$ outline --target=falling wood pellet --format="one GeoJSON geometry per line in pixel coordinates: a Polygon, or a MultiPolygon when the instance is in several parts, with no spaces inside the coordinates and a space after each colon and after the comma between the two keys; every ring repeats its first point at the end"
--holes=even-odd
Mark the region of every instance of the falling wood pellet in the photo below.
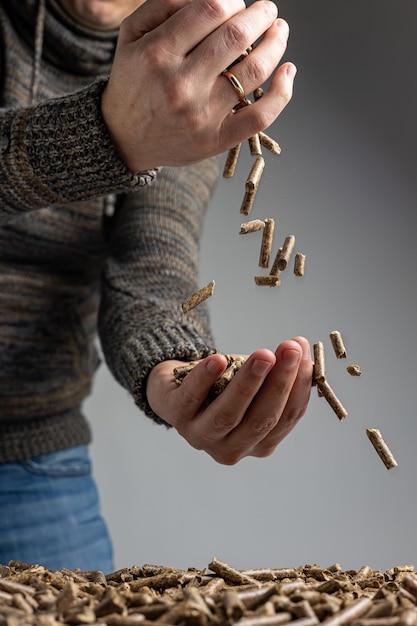
{"type": "Polygon", "coordinates": [[[280,279],[278,275],[258,275],[254,277],[255,283],[258,286],[262,286],[275,287],[280,285],[280,279]]]}
{"type": "Polygon", "coordinates": [[[285,239],[282,247],[278,250],[270,272],[272,274],[276,274],[286,269],[294,249],[295,243],[295,235],[288,235],[285,239]]]}
{"type": "Polygon", "coordinates": [[[297,252],[294,259],[294,273],[297,277],[301,277],[304,276],[305,270],[305,265],[306,255],[302,253],[298,252],[297,252]]]}
{"type": "Polygon", "coordinates": [[[249,215],[252,209],[256,194],[257,189],[255,189],[247,191],[246,189],[245,192],[244,197],[241,206],[240,212],[244,215],[249,215]]]}
{"type": "Polygon", "coordinates": [[[194,308],[200,304],[212,295],[214,291],[215,281],[213,280],[205,286],[193,294],[183,302],[182,307],[183,312],[187,313],[194,308]]]}
{"type": "Polygon", "coordinates": [[[351,376],[355,376],[357,377],[361,376],[361,369],[359,365],[357,364],[352,364],[347,366],[347,371],[351,376]]]}
{"type": "Polygon", "coordinates": [[[330,338],[335,354],[338,359],[345,358],[347,357],[346,349],[340,331],[335,330],[330,333],[330,338]]]}
{"type": "Polygon", "coordinates": [[[262,155],[262,151],[259,134],[256,134],[248,139],[248,142],[251,156],[260,156],[262,155]]]}
{"type": "Polygon", "coordinates": [[[340,421],[342,421],[347,417],[348,413],[347,411],[327,381],[326,379],[322,382],[317,382],[317,387],[321,395],[328,403],[336,414],[340,421]]]}
{"type": "Polygon", "coordinates": [[[223,171],[223,178],[230,178],[234,175],[238,159],[239,154],[241,149],[241,143],[232,148],[228,151],[223,171]]]}
{"type": "Polygon", "coordinates": [[[257,190],[260,182],[263,171],[265,166],[265,162],[262,156],[258,156],[255,160],[252,166],[246,181],[245,186],[245,191],[250,191],[257,190]]]}
{"type": "Polygon", "coordinates": [[[277,155],[281,154],[281,148],[277,141],[272,138],[265,133],[263,132],[258,133],[261,145],[272,153],[277,155]]]}
{"type": "Polygon", "coordinates": [[[313,369],[313,380],[315,384],[325,383],[326,378],[326,374],[325,355],[324,346],[323,342],[319,341],[313,344],[313,354],[314,358],[313,369]]]}
{"type": "Polygon", "coordinates": [[[263,220],[255,219],[248,222],[242,223],[240,229],[239,233],[240,235],[247,234],[252,232],[256,232],[265,228],[265,223],[263,220]]]}
{"type": "Polygon", "coordinates": [[[392,453],[382,437],[381,432],[377,429],[371,429],[367,428],[366,433],[368,437],[375,449],[378,455],[388,470],[392,469],[398,465],[392,453]]]}
{"type": "Polygon", "coordinates": [[[275,226],[275,222],[273,218],[266,218],[264,221],[265,226],[263,232],[259,261],[259,266],[262,268],[268,268],[269,264],[272,246],[274,230],[275,226]]]}

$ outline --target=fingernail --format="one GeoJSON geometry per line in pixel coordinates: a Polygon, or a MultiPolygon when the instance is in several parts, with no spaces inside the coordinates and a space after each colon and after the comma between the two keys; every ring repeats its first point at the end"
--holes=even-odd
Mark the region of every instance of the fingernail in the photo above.
{"type": "Polygon", "coordinates": [[[288,37],[289,35],[289,26],[287,22],[281,18],[278,18],[277,23],[279,30],[280,28],[281,33],[284,37],[288,37]]]}
{"type": "Polygon", "coordinates": [[[289,78],[292,79],[294,78],[297,72],[297,69],[295,65],[291,63],[289,63],[286,68],[286,73],[289,78]]]}
{"type": "Polygon", "coordinates": [[[269,371],[271,367],[271,363],[262,360],[256,359],[255,359],[252,364],[252,371],[255,375],[262,376],[260,377],[265,376],[268,371],[269,371]]]}
{"type": "Polygon", "coordinates": [[[288,349],[283,351],[282,358],[283,363],[287,367],[295,367],[298,363],[300,359],[300,352],[296,350],[288,349]]]}

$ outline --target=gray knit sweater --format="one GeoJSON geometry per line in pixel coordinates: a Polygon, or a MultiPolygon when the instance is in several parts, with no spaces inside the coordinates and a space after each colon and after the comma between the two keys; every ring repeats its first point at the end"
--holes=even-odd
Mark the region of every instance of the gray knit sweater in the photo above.
{"type": "Polygon", "coordinates": [[[204,214],[218,178],[218,158],[185,168],[164,168],[160,171],[134,175],[126,167],[107,136],[100,112],[100,98],[111,64],[117,33],[96,33],[75,24],[61,9],[58,0],[0,0],[0,61],[1,93],[0,126],[0,462],[20,460],[90,441],[90,430],[82,412],[82,402],[91,390],[92,379],[99,362],[96,349],[97,330],[109,369],[129,392],[140,409],[158,421],[146,402],[145,385],[150,368],[165,359],[198,359],[214,351],[206,307],[200,306],[184,316],[180,303],[198,287],[198,254],[204,214]]]}

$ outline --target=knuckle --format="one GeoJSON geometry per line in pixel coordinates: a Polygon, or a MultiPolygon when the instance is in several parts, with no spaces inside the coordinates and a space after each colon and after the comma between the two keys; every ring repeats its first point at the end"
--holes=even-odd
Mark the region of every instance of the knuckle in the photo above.
{"type": "Polygon", "coordinates": [[[216,20],[223,21],[227,18],[226,5],[222,0],[209,0],[200,6],[203,6],[203,11],[211,18],[216,20]]]}
{"type": "Polygon", "coordinates": [[[251,38],[250,35],[250,30],[247,24],[240,22],[242,23],[231,23],[226,30],[226,36],[228,40],[226,43],[233,49],[240,51],[245,50],[251,38]]]}
{"type": "Polygon", "coordinates": [[[296,424],[303,416],[306,412],[307,411],[308,403],[301,405],[294,408],[289,411],[288,419],[288,423],[292,426],[296,424]]]}
{"type": "Polygon", "coordinates": [[[266,434],[270,432],[276,425],[277,419],[273,417],[265,417],[257,420],[251,424],[251,428],[254,433],[258,435],[261,434],[266,434]]]}
{"type": "Polygon", "coordinates": [[[212,420],[212,429],[215,434],[222,434],[231,430],[235,427],[238,421],[235,415],[232,415],[225,412],[218,411],[213,415],[212,420]]]}
{"type": "Polygon", "coordinates": [[[250,60],[250,64],[248,64],[248,76],[250,81],[257,85],[262,84],[268,77],[270,72],[268,70],[267,64],[265,58],[259,55],[254,55],[250,60]]]}

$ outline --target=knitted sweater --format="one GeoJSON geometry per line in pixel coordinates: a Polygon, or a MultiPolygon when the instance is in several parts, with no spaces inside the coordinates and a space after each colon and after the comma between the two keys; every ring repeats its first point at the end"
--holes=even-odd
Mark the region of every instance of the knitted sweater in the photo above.
{"type": "Polygon", "coordinates": [[[218,178],[218,158],[184,168],[163,168],[156,174],[153,170],[136,175],[127,169],[108,137],[100,113],[100,97],[111,66],[117,32],[94,32],[76,24],[61,8],[57,0],[0,0],[0,448],[0,462],[25,459],[90,441],[90,430],[82,411],[82,402],[89,393],[99,360],[96,348],[98,331],[104,356],[113,375],[132,395],[139,408],[158,422],[163,422],[148,406],[144,387],[151,367],[165,359],[198,359],[215,351],[204,304],[184,316],[180,303],[198,288],[198,254],[204,214],[218,178]]]}

